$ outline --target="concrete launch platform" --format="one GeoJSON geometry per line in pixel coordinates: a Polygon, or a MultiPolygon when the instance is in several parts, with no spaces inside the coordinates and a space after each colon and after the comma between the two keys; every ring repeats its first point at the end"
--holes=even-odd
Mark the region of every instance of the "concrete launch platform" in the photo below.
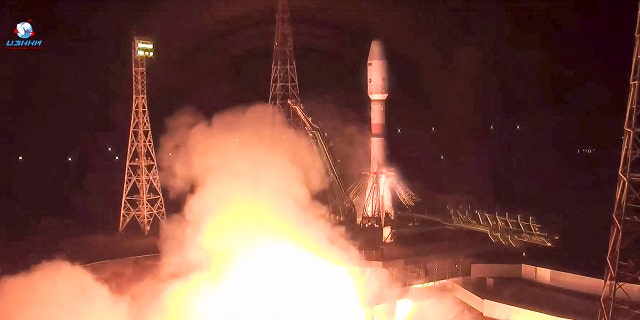
{"type": "MultiPolygon", "coordinates": [[[[372,306],[383,305],[406,299],[413,301],[412,315],[405,319],[439,319],[433,309],[446,304],[446,310],[468,319],[593,319],[597,317],[599,299],[603,284],[600,279],[524,264],[485,264],[473,263],[469,260],[435,255],[423,255],[425,256],[381,261],[362,261],[361,267],[368,269],[369,275],[375,275],[370,279],[380,279],[381,275],[393,276],[393,280],[390,285],[378,288],[379,294],[373,295],[372,306]]],[[[97,278],[106,283],[115,292],[124,292],[129,287],[144,279],[144,275],[152,273],[157,267],[160,255],[145,255],[128,258],[104,261],[85,265],[97,278]]],[[[640,302],[640,285],[625,285],[634,304],[640,302]]],[[[453,315],[442,315],[446,320],[453,315]]]]}
{"type": "MultiPolygon", "coordinates": [[[[463,268],[462,275],[452,272],[430,273],[425,271],[431,269],[435,270],[435,265],[445,268],[442,260],[431,260],[425,257],[407,261],[403,260],[363,262],[363,266],[381,272],[389,271],[407,286],[380,287],[381,294],[376,296],[377,300],[373,305],[382,305],[405,299],[413,300],[412,315],[406,319],[430,319],[438,313],[432,310],[445,303],[447,311],[469,319],[593,319],[597,316],[599,296],[602,286],[602,280],[528,265],[468,264],[463,268]],[[423,265],[422,273],[416,271],[416,263],[423,265]],[[426,318],[418,316],[422,312],[430,315],[426,318]]],[[[106,261],[85,265],[99,280],[106,282],[114,292],[123,292],[143,279],[143,275],[156,269],[159,258],[158,254],[106,261]]]]}

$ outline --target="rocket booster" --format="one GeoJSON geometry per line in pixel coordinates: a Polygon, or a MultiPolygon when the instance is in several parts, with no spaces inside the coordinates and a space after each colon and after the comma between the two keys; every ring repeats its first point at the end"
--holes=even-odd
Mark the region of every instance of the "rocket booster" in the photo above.
{"type": "Polygon", "coordinates": [[[387,88],[387,62],[384,53],[382,42],[378,40],[373,40],[371,45],[367,63],[368,92],[371,102],[371,172],[377,172],[383,170],[386,163],[385,126],[385,101],[388,95],[387,88]]]}

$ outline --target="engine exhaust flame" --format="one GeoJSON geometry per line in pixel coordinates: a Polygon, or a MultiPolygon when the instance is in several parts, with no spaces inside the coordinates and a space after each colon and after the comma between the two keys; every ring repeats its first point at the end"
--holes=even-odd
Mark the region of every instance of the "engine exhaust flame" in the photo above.
{"type": "Polygon", "coordinates": [[[396,302],[396,308],[395,319],[398,320],[405,320],[410,315],[414,305],[414,302],[408,299],[401,299],[396,302]]]}
{"type": "Polygon", "coordinates": [[[363,310],[359,307],[360,303],[355,284],[353,280],[343,267],[332,264],[293,244],[273,242],[256,247],[236,260],[222,281],[216,284],[205,272],[195,275],[171,289],[167,300],[172,301],[164,319],[298,319],[302,316],[306,319],[363,319],[363,310]]]}

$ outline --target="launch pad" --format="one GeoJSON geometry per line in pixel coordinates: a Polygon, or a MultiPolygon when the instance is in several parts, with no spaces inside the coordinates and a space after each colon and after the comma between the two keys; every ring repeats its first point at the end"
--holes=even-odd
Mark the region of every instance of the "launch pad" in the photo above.
{"type": "MultiPolygon", "coordinates": [[[[602,280],[536,266],[517,261],[515,252],[490,252],[497,247],[489,245],[483,249],[444,242],[440,249],[433,246],[421,250],[432,250],[432,254],[414,255],[408,252],[418,253],[416,248],[397,248],[396,257],[378,260],[374,257],[363,257],[355,267],[361,269],[366,282],[370,284],[363,306],[377,315],[384,313],[387,319],[394,319],[393,314],[402,311],[402,303],[411,302],[412,315],[406,319],[419,319],[427,316],[436,317],[440,315],[445,318],[456,316],[468,319],[592,319],[597,313],[597,302],[602,280]],[[494,261],[501,260],[508,263],[495,264],[485,258],[493,254],[497,255],[494,261]],[[513,260],[505,260],[505,255],[510,255],[513,260]]],[[[92,263],[84,266],[115,293],[127,292],[133,286],[147,280],[157,271],[160,256],[154,254],[92,263]]],[[[638,303],[640,299],[634,296],[628,303],[638,303]]]]}

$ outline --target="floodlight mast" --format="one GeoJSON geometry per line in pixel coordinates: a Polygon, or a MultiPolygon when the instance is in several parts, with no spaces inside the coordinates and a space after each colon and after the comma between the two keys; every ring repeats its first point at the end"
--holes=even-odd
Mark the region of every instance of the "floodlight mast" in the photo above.
{"type": "Polygon", "coordinates": [[[606,259],[605,272],[599,310],[598,320],[633,319],[640,319],[640,305],[632,302],[637,293],[637,286],[640,282],[640,256],[637,251],[640,246],[640,183],[640,114],[638,106],[639,98],[640,65],[638,65],[640,58],[640,3],[636,19],[634,54],[633,52],[629,84],[629,91],[624,126],[622,147],[615,201],[613,210],[611,230],[606,259]]]}
{"type": "Polygon", "coordinates": [[[122,232],[130,220],[135,217],[145,234],[148,234],[154,218],[161,220],[166,218],[165,208],[159,178],[151,130],[147,103],[146,76],[146,59],[153,57],[154,51],[153,42],[148,39],[135,37],[133,42],[132,53],[133,102],[126,163],[119,231],[122,232]]]}

